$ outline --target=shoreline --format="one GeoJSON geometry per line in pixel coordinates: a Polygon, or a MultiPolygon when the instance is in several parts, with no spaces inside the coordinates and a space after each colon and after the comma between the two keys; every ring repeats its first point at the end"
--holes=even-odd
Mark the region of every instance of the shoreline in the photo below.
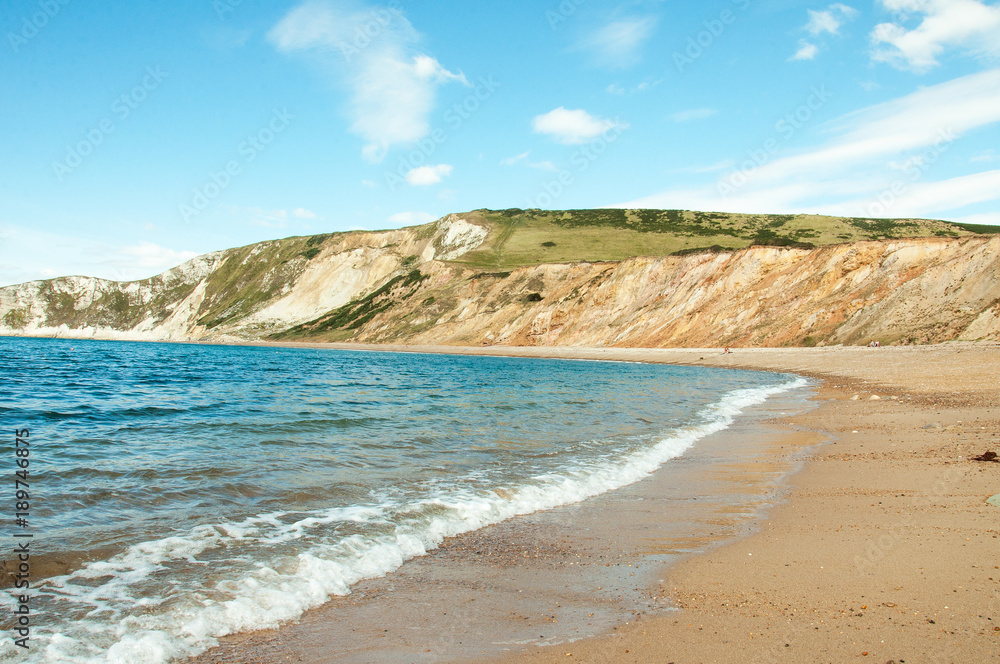
{"type": "MultiPolygon", "coordinates": [[[[433,352],[661,362],[796,373],[822,379],[820,396],[828,400],[810,414],[795,418],[795,425],[833,435],[837,440],[818,451],[792,479],[787,501],[771,509],[756,533],[694,556],[674,566],[656,591],[680,605],[679,617],[665,616],[623,626],[603,636],[548,648],[533,647],[492,661],[777,662],[982,662],[1000,658],[1000,512],[984,501],[1000,491],[1000,464],[970,462],[970,457],[1000,447],[1000,399],[995,386],[1000,370],[1000,343],[958,343],[945,346],[739,349],[726,356],[716,349],[435,348],[433,352]]],[[[426,347],[338,347],[357,350],[428,351],[426,347]]]]}
{"type": "MultiPolygon", "coordinates": [[[[795,662],[982,662],[1000,659],[1000,511],[986,500],[1000,492],[1000,464],[971,461],[973,456],[1000,449],[1000,395],[995,387],[1000,370],[1000,344],[963,342],[943,346],[786,348],[737,349],[729,356],[716,349],[631,349],[524,347],[375,346],[289,343],[225,344],[661,363],[791,373],[818,378],[817,408],[790,418],[768,418],[765,424],[828,434],[832,442],[813,450],[797,472],[783,474],[790,486],[782,501],[753,516],[754,530],[747,536],[725,535],[659,574],[645,574],[642,590],[653,604],[674,603],[680,611],[664,616],[637,615],[591,636],[546,647],[527,641],[508,654],[415,657],[400,651],[395,661],[474,661],[795,662]]],[[[236,635],[192,662],[391,661],[377,657],[331,658],[322,641],[339,628],[336,615],[321,608],[274,632],[236,635]],[[314,631],[311,654],[301,650],[301,625],[324,628],[327,634],[314,631]]],[[[401,614],[370,614],[369,637],[388,638],[381,626],[402,627],[401,614]]],[[[466,544],[440,547],[464,553],[470,569],[477,569],[479,550],[466,544]]],[[[551,534],[541,532],[533,545],[566,556],[551,534]]],[[[449,624],[454,638],[484,636],[468,632],[460,614],[449,624]]],[[[659,511],[640,504],[649,525],[664,521],[659,511]]],[[[373,595],[395,591],[391,584],[364,590],[373,595]]],[[[524,544],[501,532],[492,542],[524,544]]],[[[575,626],[587,622],[577,614],[575,626]]]]}
{"type": "Polygon", "coordinates": [[[1000,511],[984,502],[1000,490],[1000,464],[976,463],[969,458],[1000,446],[999,396],[992,387],[1000,369],[1000,346],[972,344],[941,347],[867,349],[756,349],[740,352],[740,368],[788,371],[822,378],[819,397],[826,400],[814,412],[794,418],[796,425],[827,432],[837,438],[815,454],[791,480],[789,499],[770,510],[758,532],[685,560],[669,570],[659,592],[679,603],[681,613],[621,627],[604,637],[487,661],[506,662],[604,661],[645,662],[931,662],[976,663],[1000,659],[1000,511]]]}
{"type": "Polygon", "coordinates": [[[684,454],[638,482],[577,503],[512,518],[498,524],[446,539],[440,547],[408,562],[391,574],[359,583],[347,597],[337,597],[276,630],[235,635],[222,639],[221,645],[192,660],[194,664],[230,662],[414,662],[469,661],[610,633],[637,617],[674,611],[671,601],[649,591],[663,576],[663,568],[754,530],[760,514],[785,497],[788,476],[802,466],[803,451],[823,442],[817,434],[776,425],[774,415],[813,409],[810,387],[803,391],[786,392],[745,410],[730,427],[705,437],[684,454]]]}

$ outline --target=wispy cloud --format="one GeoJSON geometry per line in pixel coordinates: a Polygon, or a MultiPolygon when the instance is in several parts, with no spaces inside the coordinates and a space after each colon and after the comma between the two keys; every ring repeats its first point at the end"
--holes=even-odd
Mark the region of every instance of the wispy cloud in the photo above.
{"type": "Polygon", "coordinates": [[[407,211],[394,214],[389,217],[387,221],[394,225],[401,226],[419,225],[428,223],[436,220],[435,216],[429,213],[420,211],[407,211]]]}
{"type": "Polygon", "coordinates": [[[856,18],[859,12],[852,7],[839,3],[833,3],[823,10],[807,10],[809,19],[803,29],[812,36],[814,40],[800,39],[798,50],[787,59],[791,61],[806,61],[815,59],[819,53],[820,47],[815,41],[825,35],[838,35],[843,24],[856,18]]]}
{"type": "Polygon", "coordinates": [[[511,166],[516,164],[524,160],[530,155],[530,151],[526,151],[518,155],[501,160],[500,165],[511,166]]]}
{"type": "Polygon", "coordinates": [[[612,68],[626,68],[639,63],[641,48],[654,34],[657,23],[656,17],[631,17],[615,20],[590,33],[578,46],[591,52],[597,64],[612,68]]]}
{"type": "Polygon", "coordinates": [[[727,174],[719,182],[702,187],[667,191],[624,204],[628,207],[668,207],[759,212],[796,212],[821,210],[832,213],[858,215],[889,188],[893,202],[891,213],[895,216],[931,214],[979,202],[1000,199],[1000,171],[973,173],[935,182],[931,178],[934,160],[971,130],[1000,122],[1000,69],[966,76],[922,89],[908,95],[843,116],[822,128],[827,140],[812,149],[750,166],[741,171],[743,183],[733,192],[721,185],[734,183],[734,173],[727,174]],[[910,186],[918,179],[920,187],[910,186]]]}
{"type": "Polygon", "coordinates": [[[669,116],[673,122],[680,123],[709,118],[717,114],[719,110],[712,108],[697,108],[693,109],[688,109],[676,112],[669,116]]]}
{"type": "Polygon", "coordinates": [[[280,51],[286,53],[307,53],[316,58],[350,90],[349,115],[352,120],[351,130],[368,141],[361,153],[368,162],[377,163],[383,159],[387,150],[398,144],[412,143],[426,136],[430,132],[429,115],[433,108],[437,87],[451,82],[468,83],[463,74],[450,72],[434,58],[418,51],[419,34],[399,10],[376,7],[361,7],[323,0],[310,0],[292,10],[269,32],[268,39],[280,51]]]}
{"type": "Polygon", "coordinates": [[[978,153],[970,158],[970,163],[989,163],[995,161],[997,158],[996,150],[991,148],[978,153]]]}
{"type": "Polygon", "coordinates": [[[570,110],[562,106],[547,113],[535,117],[532,124],[534,132],[546,135],[563,144],[580,144],[595,139],[609,129],[625,126],[615,121],[594,116],[582,109],[570,110]]]}
{"type": "Polygon", "coordinates": [[[690,166],[669,170],[668,173],[692,173],[697,174],[714,173],[722,171],[730,170],[736,165],[733,159],[724,159],[711,164],[699,166],[690,166]]]}
{"type": "Polygon", "coordinates": [[[291,210],[281,209],[268,209],[252,206],[225,205],[221,208],[230,215],[253,226],[278,229],[287,227],[290,220],[306,221],[319,219],[318,215],[310,210],[303,208],[296,208],[291,210]]]}
{"type": "Polygon", "coordinates": [[[535,162],[527,161],[527,157],[530,155],[530,151],[512,157],[504,159],[499,163],[505,166],[513,166],[518,164],[522,164],[527,167],[546,171],[557,172],[559,169],[552,161],[545,161],[535,162]]]}
{"type": "Polygon", "coordinates": [[[814,60],[819,51],[818,47],[814,44],[802,40],[801,39],[799,49],[788,59],[792,61],[801,60],[814,60]]]}
{"type": "Polygon", "coordinates": [[[898,23],[883,23],[876,26],[870,35],[873,46],[872,58],[876,61],[886,62],[897,68],[923,72],[930,70],[939,64],[938,59],[948,48],[956,48],[975,55],[1000,53],[1000,6],[986,4],[978,0],[879,0],[884,8],[897,14],[901,22],[914,15],[923,16],[920,24],[911,30],[898,23]]]}
{"type": "Polygon", "coordinates": [[[134,244],[116,244],[107,241],[46,232],[13,225],[0,225],[0,237],[7,252],[21,257],[16,264],[6,264],[0,258],[0,286],[53,277],[80,275],[122,281],[146,278],[163,272],[197,256],[198,252],[175,249],[144,241],[134,244]],[[47,247],[45,252],[37,252],[39,246],[47,247]]]}
{"type": "Polygon", "coordinates": [[[884,205],[877,205],[878,201],[869,196],[846,201],[831,207],[831,210],[841,214],[855,214],[867,208],[872,208],[892,213],[884,216],[907,217],[926,217],[976,204],[1000,199],[1000,170],[994,170],[937,181],[922,182],[919,187],[910,187],[884,205]]]}
{"type": "Polygon", "coordinates": [[[994,213],[983,213],[964,216],[954,219],[954,221],[973,224],[993,225],[1000,226],[1000,212],[996,212],[994,213]]]}
{"type": "Polygon", "coordinates": [[[664,79],[652,79],[643,81],[630,89],[627,89],[623,86],[617,83],[613,83],[605,88],[606,93],[611,95],[622,96],[629,94],[635,94],[648,91],[661,83],[664,79]]]}
{"type": "Polygon", "coordinates": [[[805,28],[810,34],[817,36],[824,33],[837,34],[844,22],[854,19],[858,15],[858,11],[851,7],[838,3],[830,5],[827,9],[819,11],[808,10],[809,20],[805,28]]]}
{"type": "Polygon", "coordinates": [[[538,162],[532,162],[528,164],[529,167],[535,169],[550,172],[559,172],[559,168],[556,164],[551,161],[545,160],[538,162]]]}

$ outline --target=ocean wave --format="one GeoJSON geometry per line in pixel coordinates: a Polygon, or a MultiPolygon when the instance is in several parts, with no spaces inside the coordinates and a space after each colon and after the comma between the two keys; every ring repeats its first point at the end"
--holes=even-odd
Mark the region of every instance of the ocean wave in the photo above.
{"type": "MultiPolygon", "coordinates": [[[[40,643],[27,661],[95,664],[99,662],[155,664],[197,654],[216,644],[219,637],[239,632],[277,627],[338,595],[346,595],[357,581],[386,575],[410,559],[436,548],[445,539],[517,516],[579,502],[643,479],[706,437],[729,427],[742,411],[780,393],[806,386],[808,381],[798,378],[775,385],[733,390],[700,411],[693,424],[670,430],[631,451],[580,459],[503,486],[462,488],[462,481],[453,481],[416,500],[390,491],[379,504],[350,506],[311,512],[271,512],[236,522],[197,526],[186,533],[137,544],[106,561],[91,562],[75,572],[43,582],[41,591],[55,610],[52,615],[73,616],[72,622],[39,630],[33,635],[40,643]],[[199,567],[205,571],[182,584],[173,576],[199,567]]],[[[0,661],[26,660],[9,638],[0,643],[0,661]]],[[[3,595],[0,604],[12,606],[12,598],[3,595]]]]}

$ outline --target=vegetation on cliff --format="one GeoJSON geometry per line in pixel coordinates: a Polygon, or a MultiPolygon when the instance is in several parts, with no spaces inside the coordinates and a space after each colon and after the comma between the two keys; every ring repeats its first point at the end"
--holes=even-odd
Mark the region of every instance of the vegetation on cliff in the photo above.
{"type": "Polygon", "coordinates": [[[755,245],[807,248],[860,241],[914,237],[958,237],[983,231],[950,222],[916,219],[868,219],[807,215],[760,215],[674,210],[638,210],[608,209],[553,211],[509,209],[505,210],[478,210],[462,215],[471,222],[483,224],[491,229],[487,242],[476,251],[465,254],[458,262],[482,268],[504,269],[547,263],[616,261],[638,256],[684,255],[701,251],[735,250],[755,245]]]}

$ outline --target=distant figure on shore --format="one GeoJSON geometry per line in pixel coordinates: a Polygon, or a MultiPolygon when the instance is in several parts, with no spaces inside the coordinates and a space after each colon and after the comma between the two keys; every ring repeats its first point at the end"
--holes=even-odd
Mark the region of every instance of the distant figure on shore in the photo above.
{"type": "Polygon", "coordinates": [[[729,347],[725,347],[724,352],[724,354],[730,354],[731,352],[729,347]]]}
{"type": "Polygon", "coordinates": [[[869,345],[869,347],[880,347],[880,342],[876,340],[872,340],[869,345]]]}

